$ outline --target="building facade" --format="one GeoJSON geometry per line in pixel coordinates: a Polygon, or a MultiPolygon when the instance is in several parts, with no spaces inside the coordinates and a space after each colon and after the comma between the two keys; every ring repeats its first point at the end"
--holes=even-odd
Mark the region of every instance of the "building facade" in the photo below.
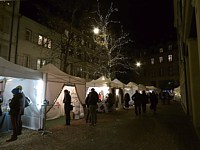
{"type": "MultiPolygon", "coordinates": [[[[83,78],[87,80],[93,79],[98,77],[98,74],[94,74],[95,70],[99,66],[94,66],[94,62],[98,62],[97,57],[93,56],[94,52],[95,51],[100,48],[94,41],[91,37],[86,36],[79,31],[74,28],[66,26],[67,27],[63,33],[59,33],[19,13],[20,1],[14,2],[0,2],[0,20],[0,56],[12,62],[20,65],[26,67],[33,69],[38,69],[47,64],[48,62],[53,64],[65,72],[69,74],[83,78]]],[[[101,60],[100,56],[98,59],[101,60]]]]}
{"type": "Polygon", "coordinates": [[[167,43],[162,43],[144,50],[140,50],[139,54],[137,56],[136,60],[141,63],[141,66],[136,67],[136,71],[137,73],[134,78],[137,83],[140,84],[149,85],[154,86],[161,89],[172,89],[178,86],[179,86],[179,80],[178,53],[176,42],[165,42],[167,43]]]}
{"type": "Polygon", "coordinates": [[[200,136],[200,108],[199,110],[200,102],[199,98],[200,96],[200,83],[199,85],[200,79],[200,43],[200,1],[198,0],[174,0],[174,24],[177,30],[178,43],[178,47],[180,55],[180,83],[181,94],[183,107],[185,111],[191,118],[193,122],[195,128],[199,136],[200,136]]]}

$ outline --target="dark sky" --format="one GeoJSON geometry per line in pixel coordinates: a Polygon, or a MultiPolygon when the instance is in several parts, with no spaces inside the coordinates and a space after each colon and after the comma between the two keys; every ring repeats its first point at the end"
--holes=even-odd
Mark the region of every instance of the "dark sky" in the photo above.
{"type": "MultiPolygon", "coordinates": [[[[110,6],[110,2],[112,1],[114,5],[114,6],[118,8],[118,12],[115,12],[115,14],[123,26],[125,31],[131,34],[131,37],[136,45],[144,47],[147,47],[151,45],[156,42],[164,41],[176,37],[175,32],[175,30],[173,26],[173,0],[99,0],[100,4],[102,4],[101,10],[102,9],[106,9],[110,6]]],[[[86,0],[88,1],[83,1],[88,4],[92,3],[96,3],[96,0],[86,0]]],[[[26,5],[25,7],[29,12],[26,13],[32,13],[29,8],[26,5]]],[[[26,4],[30,0],[25,0],[26,4]]],[[[31,0],[32,1],[30,2],[37,1],[38,0],[31,0]]],[[[73,1],[71,0],[65,0],[68,1],[73,1]]]]}
{"type": "Polygon", "coordinates": [[[119,9],[120,19],[126,30],[131,33],[137,45],[141,45],[145,46],[150,45],[156,41],[162,41],[170,39],[175,37],[175,30],[173,26],[173,0],[114,0],[118,6],[119,9]]]}

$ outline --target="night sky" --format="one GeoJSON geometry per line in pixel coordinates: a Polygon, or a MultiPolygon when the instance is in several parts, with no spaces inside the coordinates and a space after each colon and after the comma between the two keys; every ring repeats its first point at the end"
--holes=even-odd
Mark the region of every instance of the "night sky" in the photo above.
{"type": "Polygon", "coordinates": [[[175,29],[173,26],[173,1],[171,0],[115,0],[117,4],[118,2],[119,9],[120,19],[125,28],[132,36],[134,41],[135,41],[136,45],[147,46],[154,44],[155,42],[159,42],[171,39],[173,39],[176,37],[175,33],[175,29]]]}
{"type": "MultiPolygon", "coordinates": [[[[115,12],[115,18],[120,21],[123,26],[125,31],[130,34],[135,46],[143,47],[147,47],[160,42],[176,38],[175,29],[173,26],[173,0],[99,0],[100,3],[102,7],[100,8],[105,10],[110,6],[110,2],[112,1],[114,5],[114,7],[118,8],[118,12],[115,12]]],[[[26,5],[25,5],[23,10],[25,10],[27,15],[28,14],[30,15],[33,14],[33,10],[31,11],[27,4],[27,3],[36,1],[40,1],[40,0],[24,0],[26,1],[26,5]]],[[[88,1],[83,1],[87,6],[96,4],[96,0],[86,0],[88,1]]],[[[73,1],[71,0],[64,0],[67,1],[73,1]]],[[[46,0],[42,0],[41,1],[45,1],[46,0]]],[[[72,0],[75,1],[77,0],[72,0]]]]}

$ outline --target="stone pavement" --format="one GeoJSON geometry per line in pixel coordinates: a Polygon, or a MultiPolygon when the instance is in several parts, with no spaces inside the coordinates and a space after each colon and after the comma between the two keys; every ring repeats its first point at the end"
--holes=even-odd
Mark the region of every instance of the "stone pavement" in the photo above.
{"type": "Polygon", "coordinates": [[[172,102],[171,105],[165,105],[159,104],[158,107],[157,113],[155,114],[150,110],[148,105],[147,113],[140,116],[135,116],[133,108],[128,110],[121,110],[106,114],[98,114],[98,124],[94,127],[86,123],[84,119],[78,120],[72,120],[71,125],[66,127],[64,124],[64,117],[53,121],[47,121],[47,126],[48,130],[52,131],[52,134],[47,134],[43,136],[36,131],[28,130],[24,129],[23,134],[19,136],[18,140],[11,143],[6,143],[5,141],[11,134],[0,136],[0,149],[9,150],[15,149],[18,150],[25,150],[29,149],[36,150],[42,149],[43,150],[109,150],[200,150],[200,144],[191,122],[189,118],[185,115],[179,102],[172,102]]]}

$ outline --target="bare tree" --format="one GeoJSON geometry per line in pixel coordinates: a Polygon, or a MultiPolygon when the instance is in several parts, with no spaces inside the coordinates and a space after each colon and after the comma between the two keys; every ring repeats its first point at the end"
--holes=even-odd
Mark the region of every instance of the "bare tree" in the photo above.
{"type": "Polygon", "coordinates": [[[91,13],[91,17],[88,17],[89,20],[91,24],[91,27],[95,27],[99,28],[99,33],[95,35],[93,35],[94,37],[95,42],[103,47],[104,50],[102,52],[102,48],[96,50],[98,54],[101,54],[101,63],[98,60],[98,64],[101,64],[98,69],[97,67],[95,73],[102,74],[110,78],[114,77],[115,73],[126,73],[126,72],[119,69],[120,68],[131,69],[135,69],[128,64],[129,60],[129,58],[125,56],[123,52],[125,49],[127,44],[128,44],[133,41],[129,38],[129,33],[124,33],[123,28],[120,23],[119,21],[116,21],[112,19],[112,14],[118,11],[118,9],[114,7],[113,2],[111,2],[110,6],[105,14],[102,13],[100,5],[100,2],[97,0],[97,10],[91,13]],[[120,29],[119,28],[120,32],[121,33],[113,34],[112,24],[118,25],[120,29]]]}

